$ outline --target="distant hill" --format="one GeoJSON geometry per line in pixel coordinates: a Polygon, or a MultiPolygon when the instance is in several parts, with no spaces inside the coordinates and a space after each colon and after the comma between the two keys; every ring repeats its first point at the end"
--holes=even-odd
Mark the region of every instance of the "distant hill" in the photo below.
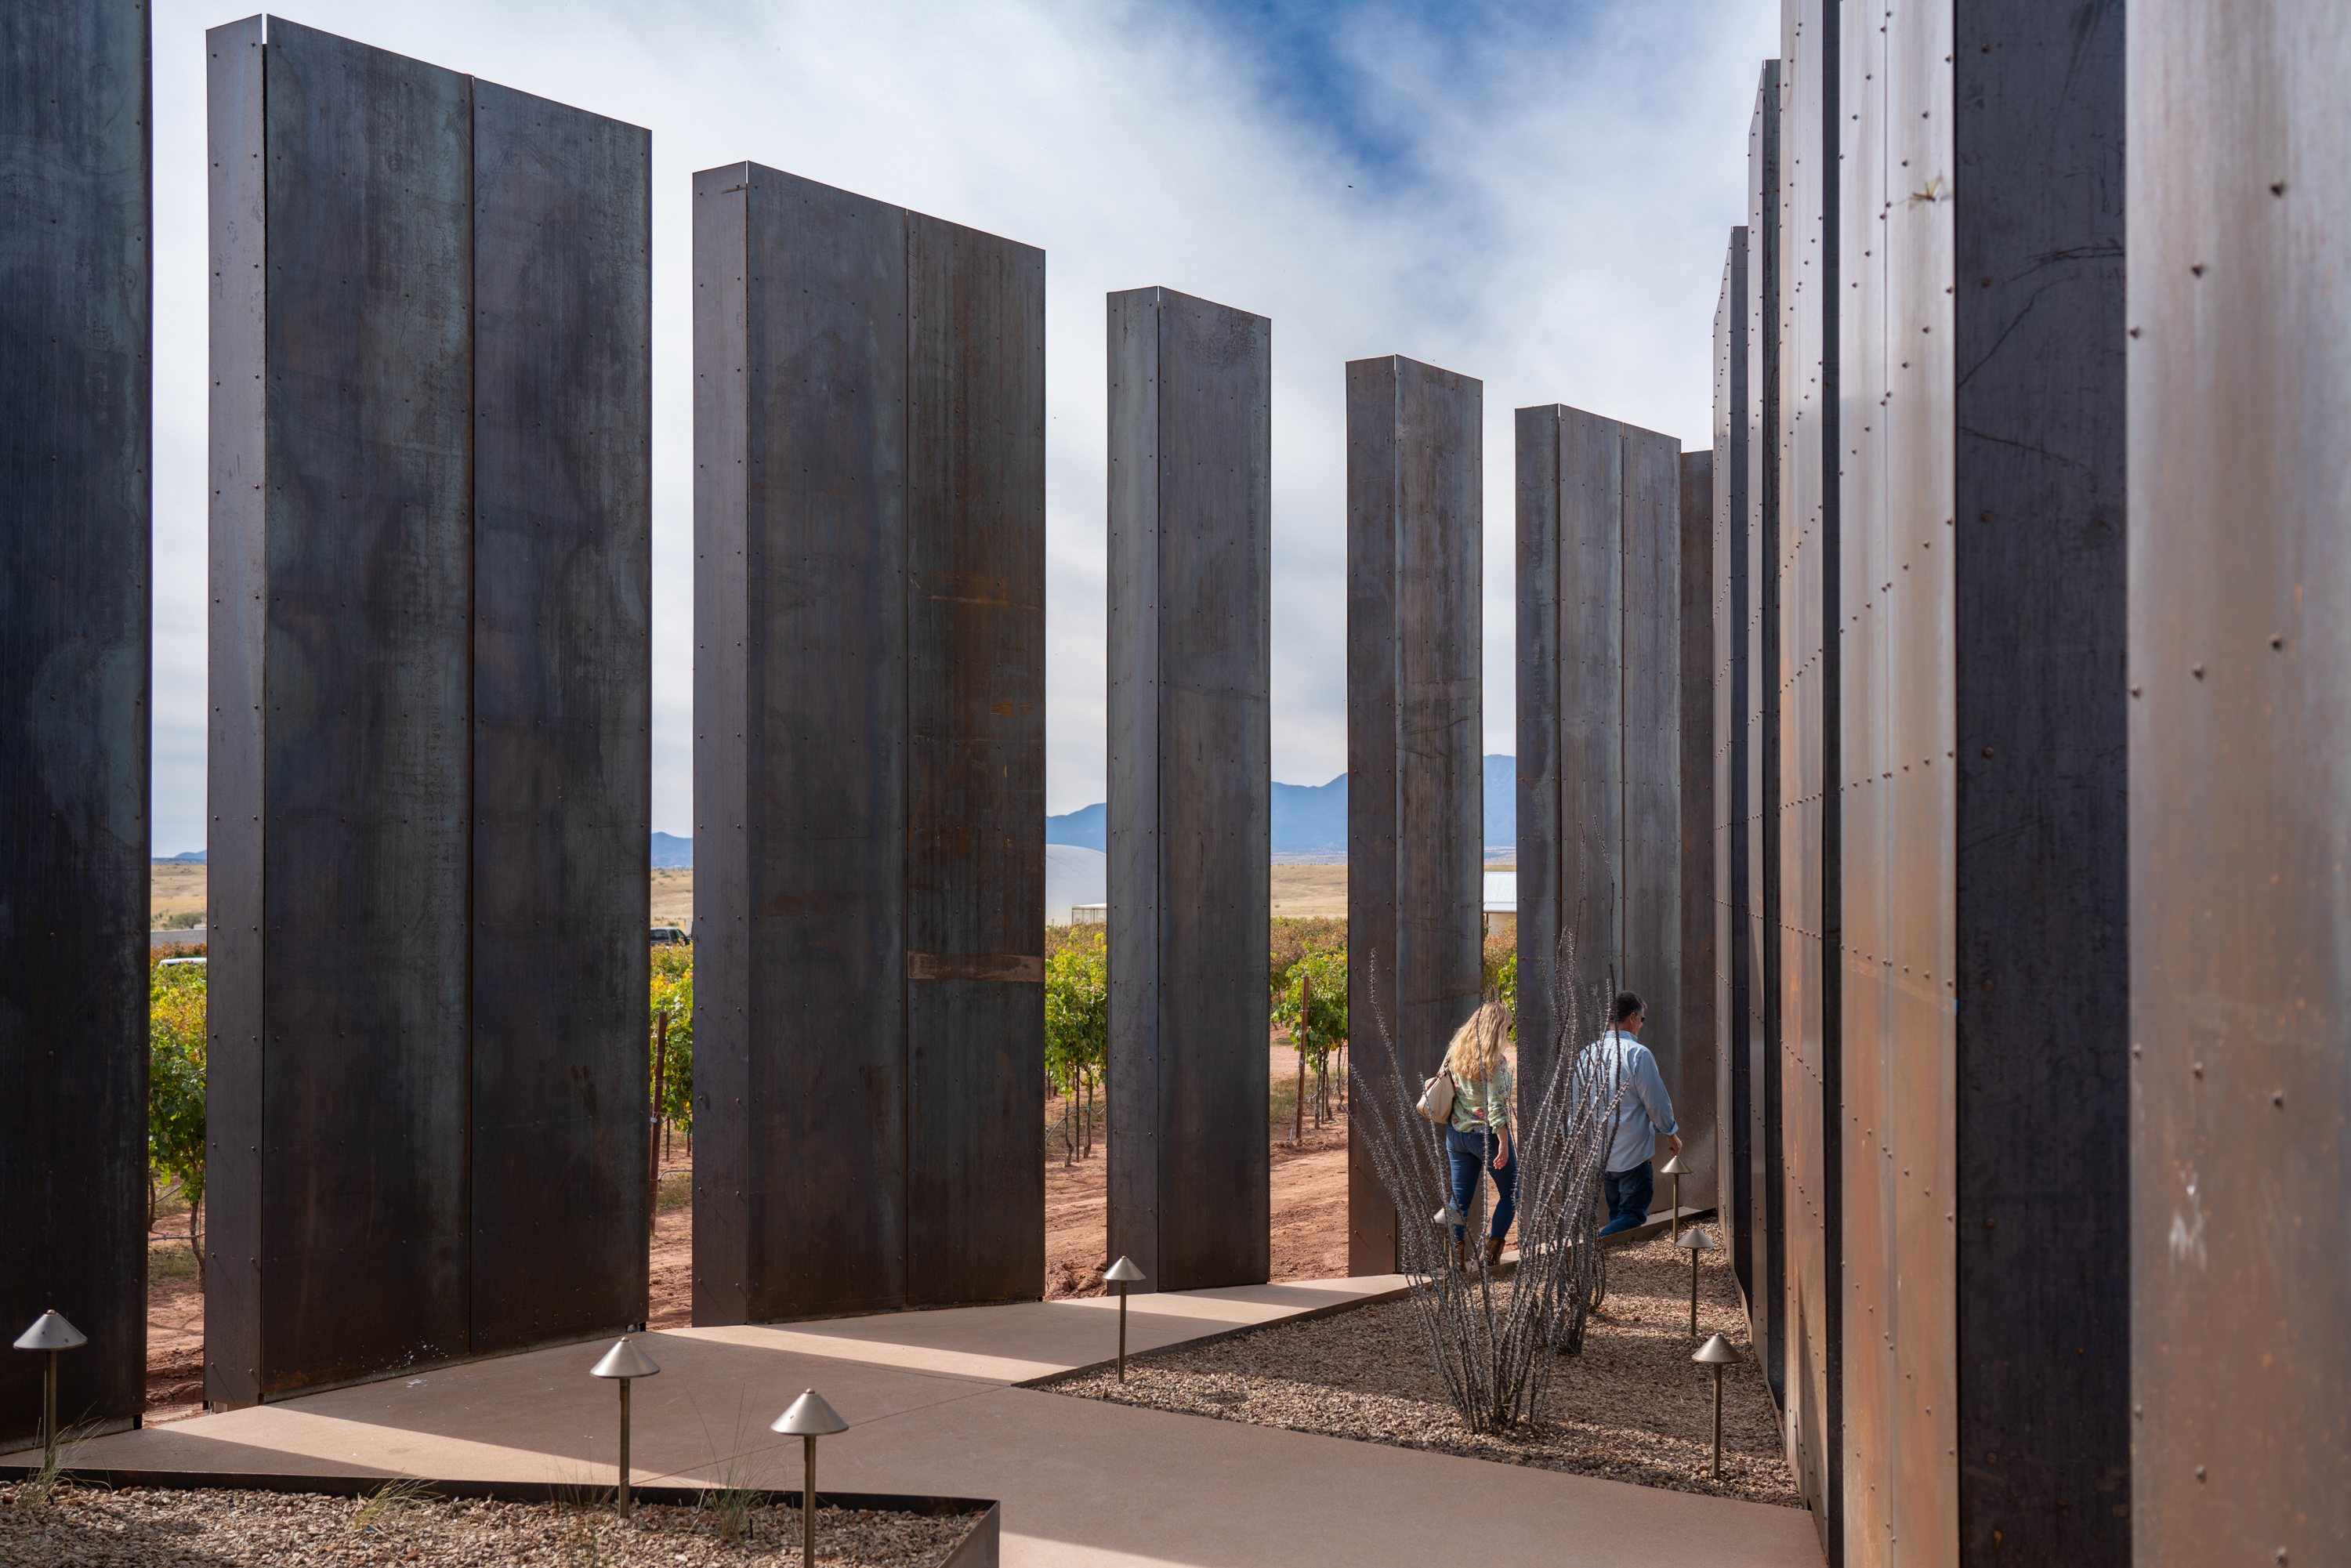
{"type": "Polygon", "coordinates": [[[654,831],[651,835],[651,852],[650,865],[654,868],[690,868],[693,864],[691,840],[654,831]]]}
{"type": "MultiPolygon", "coordinates": [[[[1347,777],[1343,773],[1317,787],[1274,782],[1271,787],[1271,851],[1278,854],[1342,853],[1347,843],[1347,777]]],[[[1497,755],[1483,758],[1484,842],[1488,845],[1515,845],[1515,758],[1497,755]]],[[[1047,842],[1106,850],[1106,805],[1096,803],[1047,820],[1047,842]]]]}

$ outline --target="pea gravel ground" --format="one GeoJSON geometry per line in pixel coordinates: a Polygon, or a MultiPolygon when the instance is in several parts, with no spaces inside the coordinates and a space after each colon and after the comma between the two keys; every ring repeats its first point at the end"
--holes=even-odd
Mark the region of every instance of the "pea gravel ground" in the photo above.
{"type": "Polygon", "coordinates": [[[1706,1254],[1700,1275],[1700,1333],[1723,1333],[1742,1358],[1724,1376],[1724,1475],[1711,1476],[1712,1376],[1689,1360],[1697,1343],[1688,1335],[1688,1257],[1662,1238],[1609,1254],[1607,1301],[1592,1321],[1580,1355],[1561,1358],[1533,1421],[1519,1432],[1470,1435],[1447,1401],[1407,1301],[1391,1301],[1131,1360],[1124,1386],[1109,1371],[1080,1373],[1045,1385],[1054,1392],[1165,1410],[1543,1468],[1643,1485],[1801,1508],[1783,1455],[1775,1417],[1750,1351],[1729,1268],[1719,1252],[1706,1254]]]}
{"type": "MultiPolygon", "coordinates": [[[[367,1564],[625,1568],[799,1564],[799,1518],[795,1508],[755,1508],[748,1539],[723,1541],[711,1511],[640,1505],[625,1522],[606,1508],[392,1497],[374,1500],[258,1492],[61,1488],[45,1504],[27,1506],[22,1486],[0,1486],[0,1566],[91,1565],[95,1568],[209,1568],[231,1564],[293,1568],[367,1564]]],[[[913,1568],[942,1563],[967,1533],[975,1520],[819,1509],[819,1563],[853,1568],[913,1568]]]]}

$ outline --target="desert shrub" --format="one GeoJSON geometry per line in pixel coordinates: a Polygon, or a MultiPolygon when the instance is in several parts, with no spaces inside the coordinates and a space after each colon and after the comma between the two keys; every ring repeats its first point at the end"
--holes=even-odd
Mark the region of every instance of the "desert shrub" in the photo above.
{"type": "Polygon", "coordinates": [[[662,946],[653,949],[649,1030],[657,1030],[659,1019],[667,1013],[666,1069],[649,1053],[649,1070],[659,1081],[659,1113],[668,1124],[689,1133],[693,1124],[694,994],[693,984],[693,948],[681,946],[662,946]]]}
{"type": "Polygon", "coordinates": [[[157,1201],[165,1190],[175,1190],[187,1203],[190,1244],[197,1260],[197,1280],[202,1284],[201,1215],[205,1170],[206,969],[201,964],[167,967],[151,963],[150,1092],[149,1096],[150,1226],[157,1201]]]}

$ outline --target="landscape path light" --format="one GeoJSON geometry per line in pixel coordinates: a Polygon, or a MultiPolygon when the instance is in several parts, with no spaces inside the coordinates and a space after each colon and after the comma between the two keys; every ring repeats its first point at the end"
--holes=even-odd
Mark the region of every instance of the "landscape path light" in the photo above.
{"type": "Polygon", "coordinates": [[[86,1346],[88,1338],[54,1309],[47,1311],[13,1342],[16,1349],[47,1353],[43,1426],[45,1448],[44,1469],[53,1471],[56,1466],[57,1437],[57,1397],[59,1352],[86,1346]]]}
{"type": "Polygon", "coordinates": [[[1691,1259],[1690,1316],[1690,1336],[1695,1339],[1698,1334],[1698,1273],[1699,1255],[1702,1251],[1715,1249],[1716,1245],[1708,1233],[1701,1227],[1694,1225],[1690,1231],[1682,1234],[1674,1243],[1676,1247],[1688,1251],[1691,1259]]]}
{"type": "Polygon", "coordinates": [[[803,1541],[802,1564],[815,1563],[814,1523],[816,1503],[815,1473],[817,1440],[820,1437],[845,1432],[849,1426],[821,1396],[809,1388],[771,1425],[771,1430],[781,1435],[799,1435],[804,1438],[803,1500],[802,1504],[803,1541]]]}
{"type": "Polygon", "coordinates": [[[618,1511],[625,1518],[631,1511],[630,1385],[634,1378],[657,1375],[662,1369],[647,1356],[632,1339],[624,1336],[614,1344],[591,1370],[591,1376],[619,1380],[620,1413],[618,1511]]]}
{"type": "Polygon", "coordinates": [[[1144,1276],[1127,1256],[1122,1255],[1103,1275],[1105,1281],[1117,1284],[1120,1302],[1119,1310],[1117,1374],[1120,1384],[1125,1383],[1126,1340],[1127,1336],[1127,1299],[1130,1283],[1143,1281],[1144,1276]]]}
{"type": "Polygon", "coordinates": [[[1687,1171],[1678,1154],[1675,1154],[1660,1170],[1660,1174],[1672,1177],[1669,1225],[1672,1239],[1677,1242],[1680,1235],[1678,1222],[1681,1211],[1680,1179],[1687,1171]]]}
{"type": "Polygon", "coordinates": [[[1714,1376],[1713,1443],[1712,1474],[1719,1479],[1722,1469],[1722,1395],[1724,1368],[1737,1360],[1737,1353],[1720,1333],[1711,1336],[1693,1355],[1693,1362],[1711,1367],[1714,1376]]]}

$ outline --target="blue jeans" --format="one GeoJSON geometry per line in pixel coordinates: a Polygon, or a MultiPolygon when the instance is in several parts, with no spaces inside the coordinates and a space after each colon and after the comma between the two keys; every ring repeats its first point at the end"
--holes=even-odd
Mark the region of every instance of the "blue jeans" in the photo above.
{"type": "MultiPolygon", "coordinates": [[[[1506,1235],[1513,1216],[1518,1160],[1514,1145],[1510,1161],[1501,1169],[1491,1169],[1491,1162],[1499,1144],[1492,1132],[1482,1128],[1467,1132],[1447,1128],[1445,1139],[1449,1158],[1453,1207],[1466,1217],[1477,1191],[1481,1168],[1494,1180],[1498,1197],[1491,1217],[1489,1235],[1498,1239],[1506,1235]]],[[[1452,1228],[1457,1244],[1465,1239],[1465,1227],[1458,1223],[1452,1228]]]]}
{"type": "Polygon", "coordinates": [[[1599,1234],[1605,1236],[1646,1224],[1654,1190],[1653,1163],[1647,1161],[1625,1172],[1608,1172],[1604,1175],[1604,1197],[1610,1217],[1599,1234]]]}

